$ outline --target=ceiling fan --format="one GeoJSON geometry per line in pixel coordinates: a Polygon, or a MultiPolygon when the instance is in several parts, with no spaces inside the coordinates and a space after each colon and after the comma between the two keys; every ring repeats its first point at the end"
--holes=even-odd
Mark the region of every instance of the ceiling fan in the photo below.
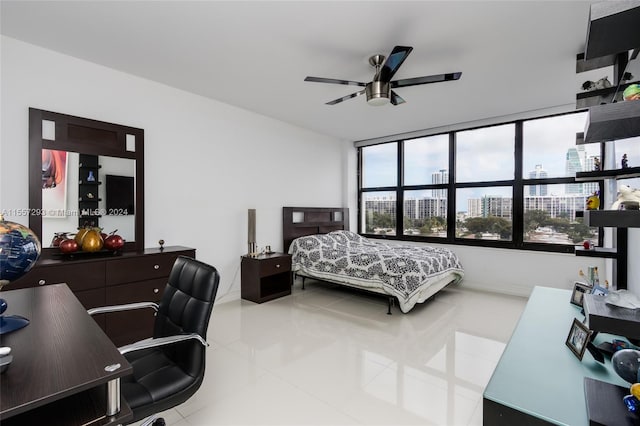
{"type": "Polygon", "coordinates": [[[396,93],[393,89],[397,88],[454,80],[460,79],[462,73],[460,72],[427,76],[391,81],[392,78],[413,49],[413,47],[407,46],[395,46],[390,54],[386,59],[384,55],[378,54],[374,55],[369,58],[369,63],[375,68],[376,72],[372,81],[368,83],[346,80],[335,79],[307,76],[304,81],[358,86],[365,87],[362,90],[326,103],[328,105],[333,105],[366,93],[368,104],[376,106],[383,105],[390,103],[394,105],[405,103],[405,100],[396,93]]]}

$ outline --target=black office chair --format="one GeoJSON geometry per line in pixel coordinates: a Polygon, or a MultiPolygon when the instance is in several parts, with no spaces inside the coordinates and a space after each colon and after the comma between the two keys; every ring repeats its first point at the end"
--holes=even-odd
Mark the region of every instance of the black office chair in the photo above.
{"type": "Polygon", "coordinates": [[[187,257],[179,256],[173,266],[160,303],[145,302],[91,309],[90,314],[114,312],[124,310],[151,307],[157,309],[153,337],[119,348],[120,352],[124,355],[133,367],[133,375],[121,378],[121,393],[133,412],[132,423],[149,417],[143,424],[164,425],[164,420],[155,418],[155,414],[183,403],[195,393],[203,381],[205,369],[206,334],[219,282],[219,274],[214,267],[187,257]]]}

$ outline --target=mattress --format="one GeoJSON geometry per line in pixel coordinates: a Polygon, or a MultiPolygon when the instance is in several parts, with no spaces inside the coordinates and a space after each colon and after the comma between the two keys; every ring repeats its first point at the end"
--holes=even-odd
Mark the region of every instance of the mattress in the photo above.
{"type": "Polygon", "coordinates": [[[463,268],[456,254],[449,249],[420,245],[392,244],[371,240],[349,231],[336,231],[329,233],[300,237],[294,240],[288,252],[292,255],[292,271],[297,274],[397,297],[402,312],[409,312],[417,303],[421,303],[448,284],[460,282],[464,275],[463,268]]]}

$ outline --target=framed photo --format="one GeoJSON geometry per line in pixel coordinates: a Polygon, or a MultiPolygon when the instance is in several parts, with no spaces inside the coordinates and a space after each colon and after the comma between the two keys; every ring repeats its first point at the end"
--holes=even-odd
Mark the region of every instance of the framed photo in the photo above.
{"type": "Polygon", "coordinates": [[[574,288],[572,293],[570,302],[575,305],[582,307],[583,305],[583,298],[585,293],[591,293],[592,287],[584,283],[576,281],[574,284],[574,288]]]}
{"type": "Polygon", "coordinates": [[[588,327],[575,318],[574,319],[565,343],[576,356],[580,360],[582,360],[583,356],[591,337],[592,331],[587,328],[588,327]]]}
{"type": "Polygon", "coordinates": [[[608,290],[605,288],[601,286],[597,285],[595,285],[592,290],[592,294],[597,295],[601,295],[603,296],[608,294],[608,290]]]}

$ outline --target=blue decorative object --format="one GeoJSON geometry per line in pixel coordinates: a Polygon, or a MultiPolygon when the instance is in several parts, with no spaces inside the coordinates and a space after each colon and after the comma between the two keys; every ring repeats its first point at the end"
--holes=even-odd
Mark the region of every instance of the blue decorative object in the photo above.
{"type": "Polygon", "coordinates": [[[628,395],[623,398],[623,402],[624,402],[628,410],[628,411],[632,412],[637,413],[639,408],[640,408],[640,401],[632,395],[628,395]]]}
{"type": "MultiPolygon", "coordinates": [[[[29,228],[17,223],[6,221],[0,215],[0,290],[6,285],[27,273],[35,264],[41,252],[41,245],[39,240],[35,234],[29,228]]],[[[7,308],[7,304],[4,299],[0,299],[0,335],[19,329],[27,325],[29,321],[23,317],[17,316],[1,316],[7,308]]]]}
{"type": "Polygon", "coordinates": [[[640,351],[633,349],[623,349],[614,353],[611,359],[612,366],[615,372],[623,379],[630,383],[640,382],[639,372],[640,366],[640,351]]]}

